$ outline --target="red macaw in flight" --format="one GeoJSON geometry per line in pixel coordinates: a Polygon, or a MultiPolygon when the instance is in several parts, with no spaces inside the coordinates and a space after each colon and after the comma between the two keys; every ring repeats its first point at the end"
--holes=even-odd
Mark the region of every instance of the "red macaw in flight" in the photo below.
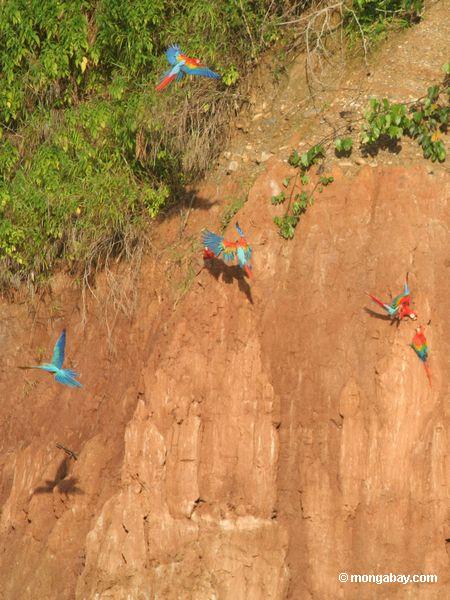
{"type": "Polygon", "coordinates": [[[221,253],[223,260],[228,264],[238,264],[245,272],[250,279],[252,276],[252,267],[251,263],[252,249],[246,240],[243,232],[240,228],[238,223],[236,222],[235,226],[240,238],[234,242],[229,242],[222,237],[208,230],[204,231],[202,235],[202,239],[204,247],[204,258],[219,257],[221,253]]]}
{"type": "Polygon", "coordinates": [[[220,80],[221,76],[202,64],[199,59],[191,58],[181,52],[179,45],[171,45],[166,51],[166,56],[171,68],[165,73],[156,87],[157,92],[165,88],[175,79],[178,81],[182,79],[185,74],[201,76],[220,80]]]}
{"type": "Polygon", "coordinates": [[[404,291],[393,299],[390,304],[383,302],[373,295],[366,292],[369,297],[385,310],[392,319],[397,318],[400,322],[404,317],[409,317],[413,320],[416,320],[417,316],[415,312],[410,309],[410,291],[406,280],[404,286],[404,291]]]}

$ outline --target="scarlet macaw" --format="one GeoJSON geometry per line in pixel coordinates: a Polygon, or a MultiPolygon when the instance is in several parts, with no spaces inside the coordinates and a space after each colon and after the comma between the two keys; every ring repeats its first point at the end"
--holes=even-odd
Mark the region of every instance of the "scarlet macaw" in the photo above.
{"type": "Polygon", "coordinates": [[[396,317],[400,321],[407,316],[414,320],[418,317],[410,308],[410,292],[407,281],[405,281],[404,288],[404,292],[395,297],[390,304],[384,303],[373,295],[366,292],[368,296],[385,310],[392,319],[396,317]]]}
{"type": "Polygon", "coordinates": [[[203,65],[199,59],[191,58],[181,52],[179,45],[171,45],[166,51],[166,56],[171,68],[164,75],[156,87],[157,92],[165,88],[175,79],[178,81],[182,79],[185,73],[186,74],[201,76],[217,79],[222,78],[219,74],[214,72],[204,65],[203,65]]]}
{"type": "Polygon", "coordinates": [[[227,241],[222,237],[208,230],[204,231],[202,235],[203,244],[205,248],[204,253],[204,258],[209,258],[211,251],[216,258],[222,253],[223,260],[228,264],[232,263],[237,264],[243,269],[250,279],[252,276],[252,267],[251,263],[252,249],[247,242],[243,232],[240,228],[237,222],[235,226],[240,238],[234,242],[227,241]]]}
{"type": "Polygon", "coordinates": [[[64,361],[66,340],[66,332],[65,328],[62,332],[55,345],[51,364],[45,363],[38,366],[18,367],[22,369],[41,369],[55,374],[55,380],[62,384],[72,387],[83,387],[75,378],[79,375],[75,371],[68,369],[62,369],[62,365],[64,361]]]}
{"type": "Polygon", "coordinates": [[[416,333],[413,338],[412,343],[409,345],[413,348],[417,355],[423,363],[427,377],[431,387],[431,373],[429,367],[427,363],[428,357],[428,347],[425,335],[424,334],[424,328],[425,327],[421,326],[416,329],[416,333]]]}

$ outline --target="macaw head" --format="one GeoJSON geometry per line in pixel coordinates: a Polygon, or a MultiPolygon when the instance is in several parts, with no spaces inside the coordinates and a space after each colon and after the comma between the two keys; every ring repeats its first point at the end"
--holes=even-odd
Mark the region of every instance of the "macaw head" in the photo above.
{"type": "Polygon", "coordinates": [[[417,316],[415,312],[410,309],[408,304],[402,304],[399,313],[400,320],[401,319],[405,317],[408,317],[412,320],[416,320],[417,316]]]}

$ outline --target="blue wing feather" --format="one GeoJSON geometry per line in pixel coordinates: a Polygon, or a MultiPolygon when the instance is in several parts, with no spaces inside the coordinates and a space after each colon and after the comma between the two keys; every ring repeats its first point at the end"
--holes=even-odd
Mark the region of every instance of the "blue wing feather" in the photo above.
{"type": "Polygon", "coordinates": [[[177,63],[179,54],[181,53],[180,48],[178,45],[171,45],[165,52],[167,60],[168,60],[169,64],[174,65],[177,63]]]}
{"type": "Polygon", "coordinates": [[[52,364],[60,370],[64,361],[65,354],[66,336],[66,330],[64,329],[61,334],[55,345],[52,360],[52,364]]]}
{"type": "Polygon", "coordinates": [[[252,249],[251,247],[247,245],[246,247],[243,247],[245,257],[246,261],[250,261],[252,256],[252,249]]]}
{"type": "Polygon", "coordinates": [[[186,73],[192,75],[202,76],[215,79],[219,79],[222,77],[217,73],[213,72],[213,71],[206,67],[190,67],[186,65],[182,65],[182,70],[186,73]]]}
{"type": "Polygon", "coordinates": [[[223,237],[221,237],[214,233],[208,230],[203,232],[202,237],[203,244],[210,250],[214,253],[217,258],[224,249],[223,241],[223,237]]]}
{"type": "Polygon", "coordinates": [[[75,371],[68,369],[61,369],[55,376],[55,380],[62,384],[66,385],[70,387],[77,387],[81,388],[82,386],[75,378],[79,375],[75,371]]]}
{"type": "Polygon", "coordinates": [[[235,225],[235,227],[238,233],[241,237],[245,237],[243,232],[241,228],[240,227],[238,222],[236,222],[235,225]]]}

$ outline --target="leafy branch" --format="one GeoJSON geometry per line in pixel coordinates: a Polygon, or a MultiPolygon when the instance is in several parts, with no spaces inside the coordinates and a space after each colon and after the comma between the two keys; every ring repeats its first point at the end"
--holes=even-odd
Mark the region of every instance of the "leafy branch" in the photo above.
{"type": "MultiPolygon", "coordinates": [[[[301,187],[309,184],[309,179],[308,172],[313,165],[324,158],[325,153],[322,145],[315,145],[301,156],[295,149],[287,161],[292,166],[298,168],[294,179],[285,213],[282,217],[278,216],[274,217],[274,222],[278,227],[280,235],[286,239],[292,239],[295,234],[295,229],[299,221],[301,215],[305,213],[308,207],[314,203],[314,193],[317,188],[321,191],[323,186],[327,185],[333,181],[333,177],[321,177],[314,186],[313,190],[309,192],[301,187]],[[301,185],[297,184],[299,179],[301,185]]],[[[283,204],[286,199],[286,195],[283,190],[280,194],[272,197],[271,202],[275,205],[283,204]]],[[[286,178],[283,182],[284,187],[288,187],[291,178],[286,178]]]]}

